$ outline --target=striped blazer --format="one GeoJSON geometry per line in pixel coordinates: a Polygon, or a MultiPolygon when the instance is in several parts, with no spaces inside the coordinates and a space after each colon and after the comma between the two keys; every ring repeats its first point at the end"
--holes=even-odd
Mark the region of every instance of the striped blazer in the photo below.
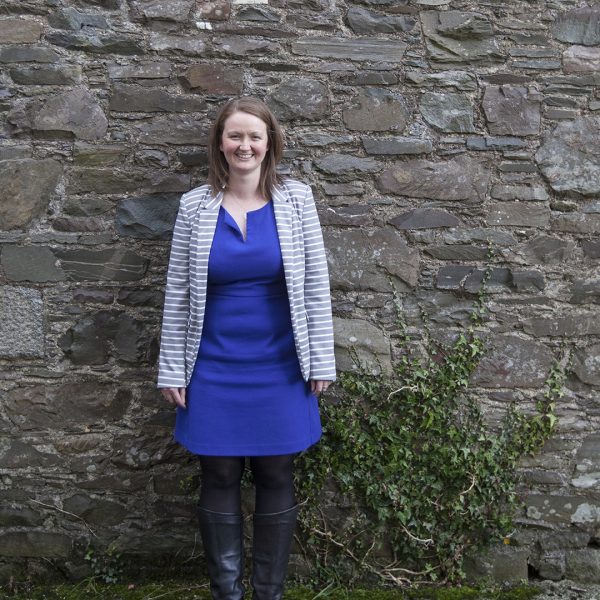
{"type": "MultiPolygon", "coordinates": [[[[328,272],[321,230],[311,188],[296,180],[288,179],[273,189],[272,198],[290,306],[291,322],[303,380],[336,380],[331,303],[328,272]]],[[[167,278],[159,360],[158,387],[186,387],[190,382],[201,339],[207,290],[207,275],[209,256],[223,194],[212,195],[208,185],[203,185],[183,195],[174,229],[167,278]]]]}

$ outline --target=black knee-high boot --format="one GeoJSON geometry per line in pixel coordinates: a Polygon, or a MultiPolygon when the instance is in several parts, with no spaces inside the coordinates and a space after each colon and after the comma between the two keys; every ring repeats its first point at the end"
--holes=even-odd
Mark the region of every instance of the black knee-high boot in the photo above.
{"type": "Polygon", "coordinates": [[[244,596],[243,575],[244,562],[243,553],[243,521],[242,514],[220,513],[198,508],[201,534],[210,582],[211,592],[213,600],[242,600],[244,596]]]}
{"type": "Polygon", "coordinates": [[[282,600],[284,583],[298,512],[298,505],[290,509],[276,513],[254,514],[253,553],[253,570],[251,580],[253,591],[253,600],[282,600]]]}

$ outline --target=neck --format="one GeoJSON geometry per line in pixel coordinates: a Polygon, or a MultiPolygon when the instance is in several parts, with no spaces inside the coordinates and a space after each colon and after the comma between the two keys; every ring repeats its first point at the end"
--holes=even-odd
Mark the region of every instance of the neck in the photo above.
{"type": "Polygon", "coordinates": [[[233,193],[235,197],[241,200],[254,200],[259,194],[260,171],[257,173],[251,173],[247,175],[231,175],[226,187],[226,191],[233,193]]]}

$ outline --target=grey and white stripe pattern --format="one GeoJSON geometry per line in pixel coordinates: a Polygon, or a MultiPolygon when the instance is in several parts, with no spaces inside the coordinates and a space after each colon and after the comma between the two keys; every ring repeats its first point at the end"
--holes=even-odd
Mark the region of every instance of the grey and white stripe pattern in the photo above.
{"type": "MultiPolygon", "coordinates": [[[[308,185],[288,178],[283,184],[275,187],[272,198],[283,262],[295,343],[304,380],[336,380],[331,303],[328,272],[321,229],[311,189],[308,185]]],[[[206,300],[208,261],[223,193],[212,196],[209,185],[203,185],[183,195],[174,229],[167,279],[159,361],[158,387],[184,387],[189,384],[200,344],[206,300]]]]}

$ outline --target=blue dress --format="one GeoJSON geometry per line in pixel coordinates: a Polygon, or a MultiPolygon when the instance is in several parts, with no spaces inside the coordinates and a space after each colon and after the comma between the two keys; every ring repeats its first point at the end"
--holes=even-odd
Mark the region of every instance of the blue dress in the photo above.
{"type": "Polygon", "coordinates": [[[224,208],[220,208],[209,258],[206,308],[200,347],[191,380],[187,390],[186,409],[177,408],[175,439],[193,453],[216,456],[253,456],[295,453],[306,449],[321,437],[321,428],[317,399],[310,391],[310,384],[303,380],[295,347],[281,253],[272,201],[263,207],[247,213],[247,235],[245,241],[236,222],[224,208]]]}

